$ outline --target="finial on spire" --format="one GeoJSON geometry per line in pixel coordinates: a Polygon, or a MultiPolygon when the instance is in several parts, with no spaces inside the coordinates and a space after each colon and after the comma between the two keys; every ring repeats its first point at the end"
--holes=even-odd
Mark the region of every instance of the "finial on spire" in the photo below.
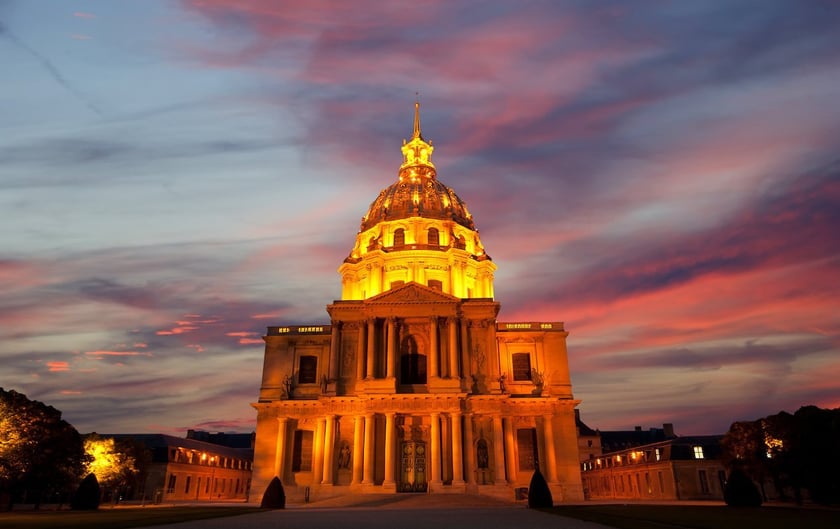
{"type": "Polygon", "coordinates": [[[416,92],[415,109],[413,132],[412,139],[418,138],[422,138],[420,126],[419,107],[419,92],[416,92]]]}

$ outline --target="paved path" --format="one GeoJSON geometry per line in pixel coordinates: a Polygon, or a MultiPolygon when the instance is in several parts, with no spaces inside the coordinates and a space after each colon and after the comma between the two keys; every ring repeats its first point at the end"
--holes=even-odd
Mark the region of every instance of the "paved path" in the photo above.
{"type": "Polygon", "coordinates": [[[370,496],[357,496],[349,505],[347,499],[327,500],[313,504],[293,505],[283,510],[269,511],[224,518],[195,521],[155,527],[158,529],[356,529],[447,529],[451,528],[464,529],[602,529],[606,526],[545,513],[529,509],[523,504],[506,503],[486,498],[457,495],[428,496],[422,495],[374,495],[370,496]]]}

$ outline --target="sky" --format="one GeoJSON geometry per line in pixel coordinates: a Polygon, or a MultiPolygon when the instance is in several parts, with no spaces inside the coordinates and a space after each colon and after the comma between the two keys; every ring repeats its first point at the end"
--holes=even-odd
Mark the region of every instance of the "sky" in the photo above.
{"type": "Polygon", "coordinates": [[[467,203],[496,265],[495,294],[502,307],[498,321],[565,321],[574,394],[586,424],[606,431],[674,423],[678,435],[724,433],[730,424],[808,405],[840,408],[840,2],[828,0],[487,1],[437,0],[411,2],[220,0],[164,1],[0,0],[0,385],[56,407],[81,432],[253,431],[262,365],[262,336],[267,326],[329,322],[325,306],[342,295],[338,268],[353,246],[361,217],[377,194],[395,181],[419,92],[423,135],[434,142],[438,177],[467,203]]]}

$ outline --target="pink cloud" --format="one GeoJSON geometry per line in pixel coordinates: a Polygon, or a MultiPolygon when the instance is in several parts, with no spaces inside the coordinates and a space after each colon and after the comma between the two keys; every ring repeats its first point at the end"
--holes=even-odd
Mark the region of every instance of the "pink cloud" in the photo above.
{"type": "Polygon", "coordinates": [[[99,350],[93,351],[85,352],[85,355],[96,357],[109,356],[147,356],[151,358],[152,354],[148,352],[128,351],[119,351],[99,350]]]}
{"type": "Polygon", "coordinates": [[[69,371],[69,363],[65,361],[51,361],[46,363],[47,366],[50,372],[58,372],[69,371]]]}
{"type": "Polygon", "coordinates": [[[240,344],[246,345],[255,344],[262,344],[264,343],[262,339],[245,338],[241,338],[238,342],[240,344]]]}

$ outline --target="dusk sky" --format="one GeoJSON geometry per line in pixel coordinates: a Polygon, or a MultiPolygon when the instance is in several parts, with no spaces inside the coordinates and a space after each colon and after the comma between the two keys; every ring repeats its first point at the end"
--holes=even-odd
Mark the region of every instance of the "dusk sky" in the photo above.
{"type": "Polygon", "coordinates": [[[678,434],[724,433],[734,420],[753,419],[808,404],[840,408],[840,2],[830,0],[680,1],[274,1],[242,0],[144,1],[0,0],[0,385],[56,407],[81,432],[253,431],[262,365],[262,335],[268,325],[329,323],[325,306],[342,295],[338,267],[352,248],[361,217],[380,190],[397,180],[402,140],[411,136],[415,94],[419,92],[423,135],[434,142],[438,177],[468,204],[488,253],[499,267],[494,281],[501,321],[565,321],[574,391],[585,423],[600,430],[648,428],[672,421],[678,434]]]}

